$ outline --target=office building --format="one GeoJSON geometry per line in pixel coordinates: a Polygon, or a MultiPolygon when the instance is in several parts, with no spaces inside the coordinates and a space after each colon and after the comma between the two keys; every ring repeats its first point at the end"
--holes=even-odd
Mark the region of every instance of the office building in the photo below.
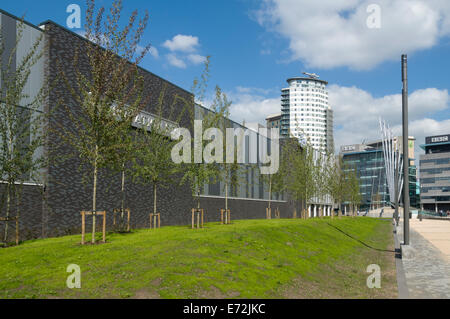
{"type": "Polygon", "coordinates": [[[279,114],[274,114],[267,117],[266,120],[266,126],[268,129],[277,128],[279,129],[281,136],[281,113],[277,113],[279,114]]]}
{"type": "Polygon", "coordinates": [[[329,101],[327,87],[328,82],[319,79],[317,75],[313,74],[305,73],[306,77],[295,77],[287,79],[288,87],[281,90],[281,137],[296,137],[301,141],[308,140],[313,147],[318,150],[322,150],[334,153],[333,122],[333,113],[329,101]]]}
{"type": "MultiPolygon", "coordinates": [[[[346,165],[347,169],[356,169],[357,175],[359,179],[360,193],[362,196],[362,202],[360,207],[364,209],[374,209],[393,205],[394,200],[390,198],[388,184],[386,176],[386,167],[383,149],[382,140],[361,144],[346,145],[340,147],[340,155],[346,165]]],[[[409,168],[409,180],[410,202],[411,207],[419,207],[419,196],[417,190],[417,171],[414,162],[414,137],[409,137],[409,147],[408,145],[410,167],[409,168]]],[[[401,158],[403,157],[402,144],[402,137],[394,137],[394,144],[398,142],[401,158]]],[[[402,171],[400,176],[404,175],[402,171]]]]}
{"type": "Polygon", "coordinates": [[[421,205],[422,209],[439,212],[441,210],[445,211],[450,210],[450,134],[446,135],[430,136],[425,138],[425,144],[419,146],[425,151],[425,154],[420,155],[420,184],[421,188],[420,195],[421,205]]]}
{"type": "MultiPolygon", "coordinates": [[[[50,133],[41,154],[57,154],[61,158],[71,158],[64,161],[50,161],[44,171],[40,180],[35,180],[25,176],[22,185],[23,192],[20,205],[20,226],[21,239],[55,236],[79,233],[81,228],[80,211],[92,209],[92,184],[84,182],[85,171],[81,167],[80,156],[72,156],[75,151],[56,134],[63,127],[76,131],[75,125],[71,120],[64,107],[49,109],[65,101],[65,106],[72,108],[74,114],[81,113],[81,108],[59,76],[61,69],[67,74],[77,74],[77,71],[85,72],[90,66],[85,57],[80,57],[77,64],[73,63],[78,48],[86,46],[88,40],[77,34],[51,21],[47,21],[38,26],[25,22],[23,31],[24,35],[15,53],[16,35],[20,19],[0,10],[0,21],[5,50],[3,58],[13,56],[13,61],[21,59],[36,39],[45,31],[44,41],[48,41],[50,45],[44,46],[42,60],[33,68],[27,93],[34,95],[45,82],[45,77],[52,84],[50,94],[39,112],[49,112],[48,129],[50,133]]],[[[228,190],[229,204],[233,219],[265,218],[265,209],[268,205],[269,196],[268,187],[262,183],[258,170],[254,165],[244,166],[240,186],[228,190]]],[[[148,123],[157,112],[160,94],[164,89],[163,108],[182,111],[186,105],[182,101],[194,101],[193,94],[140,67],[138,71],[144,82],[145,96],[151,96],[143,111],[136,117],[136,122],[148,123]]],[[[167,189],[161,189],[158,196],[158,210],[161,214],[161,225],[181,225],[189,223],[191,208],[197,206],[189,184],[179,185],[175,183],[167,189]]],[[[126,207],[131,209],[131,228],[148,228],[149,216],[153,206],[152,186],[136,184],[130,177],[126,182],[126,207]]],[[[107,228],[112,224],[112,210],[121,206],[121,176],[102,170],[98,180],[97,207],[98,211],[107,211],[107,228]]],[[[201,190],[201,205],[206,211],[208,221],[220,221],[219,209],[224,208],[225,189],[223,183],[210,183],[201,190]]],[[[300,207],[298,202],[288,200],[284,194],[272,194],[272,207],[279,207],[282,217],[290,217],[295,207],[300,207]]],[[[199,105],[189,105],[189,111],[185,112],[178,125],[192,130],[190,114],[195,114],[196,119],[201,118],[201,114],[208,111],[199,105]]],[[[76,86],[76,77],[67,77],[68,85],[76,86]]],[[[246,138],[258,140],[259,132],[252,132],[246,138]]],[[[244,128],[240,124],[230,121],[229,127],[244,128]]],[[[267,139],[262,145],[272,146],[271,141],[267,139]]],[[[4,191],[5,183],[0,181],[0,191],[4,191]]],[[[249,158],[248,142],[244,157],[249,158]]],[[[0,211],[0,216],[4,217],[4,205],[0,211]]],[[[4,223],[0,223],[0,233],[4,228],[4,223]]],[[[173,180],[178,181],[182,176],[176,176],[173,180]]],[[[169,119],[163,119],[164,123],[170,123],[169,119]]]]}

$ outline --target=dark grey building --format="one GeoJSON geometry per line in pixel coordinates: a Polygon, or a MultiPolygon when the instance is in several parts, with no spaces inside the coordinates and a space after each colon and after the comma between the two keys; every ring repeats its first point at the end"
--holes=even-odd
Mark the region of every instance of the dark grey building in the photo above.
{"type": "MultiPolygon", "coordinates": [[[[20,206],[21,216],[20,221],[21,239],[57,236],[68,234],[79,233],[81,228],[80,210],[90,210],[92,199],[92,185],[83,183],[79,157],[70,156],[70,160],[59,162],[51,161],[48,167],[44,170],[40,181],[24,180],[22,200],[20,206]]],[[[47,43],[42,61],[33,69],[28,90],[31,95],[42,86],[46,77],[50,83],[55,83],[51,90],[46,105],[42,105],[40,112],[48,112],[50,106],[57,105],[62,97],[66,105],[76,111],[79,107],[67,90],[66,86],[58,76],[58,68],[64,69],[66,74],[75,74],[75,68],[82,71],[89,67],[87,62],[81,59],[75,67],[73,63],[76,47],[85,45],[87,40],[75,33],[51,21],[47,21],[37,26],[25,22],[24,39],[19,45],[16,58],[19,59],[44,29],[47,43]]],[[[232,219],[265,218],[265,209],[268,205],[268,191],[259,179],[258,170],[249,165],[243,174],[244,181],[238,189],[229,190],[229,207],[232,212],[232,219]]],[[[157,201],[162,225],[187,225],[190,221],[190,209],[195,206],[191,188],[187,185],[177,186],[161,191],[157,201]]],[[[181,96],[187,100],[192,99],[191,93],[142,68],[138,70],[144,78],[145,88],[152,97],[147,106],[140,116],[152,116],[157,105],[160,92],[165,89],[163,105],[168,107],[173,103],[175,96],[181,96]]],[[[136,184],[127,179],[126,196],[126,206],[130,208],[132,213],[131,222],[133,228],[144,228],[149,226],[149,214],[153,206],[152,185],[144,186],[136,184]]],[[[109,213],[115,208],[120,207],[121,177],[102,170],[99,180],[97,199],[98,210],[105,210],[109,213]]],[[[224,208],[224,189],[221,183],[206,185],[202,193],[201,204],[207,211],[206,221],[220,221],[219,209],[224,208]]],[[[0,10],[0,19],[7,56],[14,46],[16,30],[20,19],[0,10]]],[[[58,154],[62,157],[73,154],[74,150],[62,142],[57,134],[50,133],[44,150],[40,150],[46,154],[58,154]]],[[[70,129],[73,125],[63,108],[57,108],[50,113],[49,132],[53,132],[63,126],[70,129]]],[[[297,203],[289,200],[282,194],[273,194],[271,207],[279,207],[282,217],[292,216],[292,212],[297,203]]],[[[182,127],[191,128],[191,119],[187,116],[178,124],[182,127]]],[[[192,104],[192,114],[199,114],[203,107],[192,104]]],[[[109,228],[112,223],[112,215],[108,214],[107,223],[109,228]]],[[[232,121],[231,126],[236,128],[242,126],[232,121]]],[[[0,223],[0,232],[3,232],[4,223],[0,223]]],[[[184,105],[174,104],[181,110],[184,105]]],[[[258,136],[257,132],[251,133],[258,136]]]]}
{"type": "Polygon", "coordinates": [[[437,212],[441,210],[445,211],[450,210],[450,135],[431,136],[425,138],[425,144],[419,146],[425,150],[425,154],[420,156],[420,181],[421,193],[420,195],[422,208],[426,210],[431,210],[437,212]]]}

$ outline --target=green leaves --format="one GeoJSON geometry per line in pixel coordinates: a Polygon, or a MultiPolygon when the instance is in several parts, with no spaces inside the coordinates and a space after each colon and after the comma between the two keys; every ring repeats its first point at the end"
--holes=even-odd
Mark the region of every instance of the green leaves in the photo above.
{"type": "Polygon", "coordinates": [[[362,198],[360,193],[359,180],[357,176],[357,172],[355,167],[352,167],[343,161],[342,157],[339,157],[338,161],[334,161],[334,163],[330,165],[329,180],[329,191],[332,196],[339,204],[344,202],[348,202],[354,205],[360,204],[362,198]]]}
{"type": "MultiPolygon", "coordinates": [[[[42,153],[46,138],[46,133],[47,114],[43,114],[43,105],[48,94],[48,86],[44,78],[42,86],[34,95],[30,95],[28,85],[31,80],[37,80],[38,73],[32,73],[32,69],[41,59],[45,49],[44,32],[36,38],[22,58],[13,63],[17,56],[17,46],[22,41],[26,27],[22,20],[17,25],[17,36],[15,46],[10,52],[5,51],[5,44],[0,36],[0,84],[1,82],[0,92],[0,179],[6,182],[5,190],[2,196],[1,208],[5,207],[6,217],[10,217],[12,211],[16,209],[16,218],[20,215],[18,209],[20,202],[23,183],[32,181],[42,183],[42,170],[46,165],[46,160],[42,153]]],[[[6,222],[3,241],[8,241],[8,221],[6,222]]]]}
{"type": "MultiPolygon", "coordinates": [[[[87,5],[85,30],[88,41],[79,41],[71,67],[75,74],[68,72],[61,65],[59,77],[70,94],[70,99],[63,95],[59,97],[63,108],[71,123],[68,127],[59,124],[56,131],[63,144],[70,145],[73,149],[73,156],[79,156],[84,167],[90,167],[85,173],[85,177],[94,175],[93,201],[95,204],[96,192],[96,176],[99,168],[107,168],[116,171],[122,171],[131,159],[135,146],[131,127],[134,119],[148,104],[150,97],[144,90],[144,77],[137,66],[148,51],[149,45],[142,50],[138,47],[148,21],[148,13],[136,24],[137,12],[133,12],[127,25],[121,29],[120,19],[122,6],[122,1],[115,0],[104,22],[104,8],[95,9],[95,1],[91,0],[87,5]]],[[[55,154],[59,156],[57,148],[55,154]]]]}
{"type": "MultiPolygon", "coordinates": [[[[227,172],[235,168],[231,166],[225,168],[222,164],[214,163],[206,163],[202,161],[201,163],[196,163],[195,158],[195,152],[192,152],[190,163],[183,165],[183,176],[180,183],[189,183],[193,194],[197,196],[198,205],[200,205],[199,198],[203,188],[207,183],[215,182],[224,178],[229,178],[227,172]]],[[[221,91],[220,87],[216,86],[215,91],[215,98],[209,110],[192,101],[191,118],[191,124],[194,129],[194,120],[202,120],[202,130],[200,133],[202,136],[205,131],[211,128],[222,128],[226,126],[229,113],[229,107],[231,103],[227,98],[226,94],[221,91]]],[[[192,92],[200,104],[203,101],[209,78],[209,71],[210,57],[207,57],[204,70],[201,77],[201,81],[195,79],[193,85],[192,92]]],[[[202,151],[209,142],[202,138],[200,145],[202,151]]],[[[192,145],[195,145],[195,135],[192,139],[192,145]]]]}
{"type": "Polygon", "coordinates": [[[295,200],[303,200],[307,202],[312,198],[316,191],[316,175],[315,164],[313,158],[313,148],[308,144],[302,149],[297,139],[291,138],[285,142],[282,153],[281,168],[282,173],[285,179],[286,189],[295,200]]]}

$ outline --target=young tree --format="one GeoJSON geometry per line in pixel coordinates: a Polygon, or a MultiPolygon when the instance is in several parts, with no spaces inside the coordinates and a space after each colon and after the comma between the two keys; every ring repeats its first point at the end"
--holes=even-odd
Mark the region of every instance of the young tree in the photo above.
{"type": "MultiPolygon", "coordinates": [[[[203,188],[208,183],[217,181],[220,171],[220,167],[214,159],[211,161],[205,161],[201,158],[197,158],[201,154],[196,154],[196,149],[204,150],[209,143],[208,138],[201,138],[206,134],[211,139],[217,141],[222,141],[222,137],[217,136],[217,129],[221,121],[226,115],[228,103],[222,103],[219,101],[226,101],[226,96],[217,85],[215,91],[215,100],[209,109],[203,109],[199,106],[197,106],[195,100],[191,101],[190,115],[192,126],[194,130],[194,136],[190,144],[194,146],[194,152],[192,152],[190,162],[183,165],[183,176],[180,183],[189,183],[193,194],[197,200],[197,208],[200,208],[200,196],[203,188]],[[200,140],[196,138],[196,134],[200,136],[200,140]]],[[[192,92],[199,103],[204,100],[209,74],[210,57],[206,57],[205,68],[202,74],[201,81],[195,79],[192,92]]],[[[211,149],[212,157],[222,158],[223,154],[219,154],[222,149],[218,146],[211,149]]]]}
{"type": "Polygon", "coordinates": [[[326,166],[327,162],[326,158],[327,154],[321,151],[315,151],[313,177],[315,188],[315,193],[314,197],[318,202],[324,201],[325,196],[327,195],[326,182],[326,166]]]}
{"type": "Polygon", "coordinates": [[[294,199],[303,201],[304,205],[303,204],[302,216],[306,216],[305,208],[308,209],[308,204],[311,200],[315,192],[314,177],[314,172],[313,149],[308,142],[302,148],[297,139],[292,138],[287,141],[283,147],[281,166],[282,172],[282,176],[284,176],[285,188],[294,199]]]}
{"type": "Polygon", "coordinates": [[[346,200],[348,192],[347,175],[346,169],[347,165],[343,161],[341,156],[334,164],[331,169],[330,180],[330,188],[332,196],[338,204],[338,216],[340,217],[342,214],[341,207],[342,203],[346,200]]]}
{"type": "Polygon", "coordinates": [[[353,167],[348,169],[346,181],[347,179],[347,199],[350,204],[351,208],[351,213],[353,217],[355,214],[355,210],[359,204],[360,204],[362,199],[362,195],[360,194],[360,190],[359,181],[356,170],[357,169],[353,167]]]}
{"type": "MultiPolygon", "coordinates": [[[[336,171],[336,158],[334,154],[332,153],[327,153],[327,154],[324,159],[323,179],[324,186],[324,190],[327,195],[330,196],[333,202],[333,204],[335,200],[333,196],[334,196],[335,186],[335,178],[337,178],[336,171]]],[[[331,216],[333,219],[334,215],[334,211],[332,206],[331,211],[331,216]]]]}
{"type": "Polygon", "coordinates": [[[121,16],[122,6],[122,0],[115,0],[104,22],[104,14],[105,10],[102,6],[96,13],[95,0],[88,0],[87,5],[85,31],[85,37],[90,41],[85,41],[77,48],[73,62],[73,69],[76,70],[73,79],[60,67],[60,74],[73,101],[77,107],[73,107],[66,100],[64,105],[66,112],[74,127],[67,127],[60,125],[58,132],[62,141],[71,146],[87,168],[92,180],[92,193],[93,229],[92,242],[95,242],[95,213],[97,209],[97,194],[98,176],[100,168],[113,168],[117,163],[110,154],[123,149],[123,134],[131,125],[133,120],[147,102],[144,93],[143,78],[139,72],[138,66],[149,50],[149,45],[142,49],[139,45],[141,39],[149,18],[148,13],[136,24],[138,12],[134,11],[125,27],[121,29],[119,21],[121,16]]]}
{"type": "Polygon", "coordinates": [[[171,153],[177,141],[171,138],[172,131],[179,125],[181,118],[185,114],[185,109],[181,110],[175,110],[175,106],[181,97],[175,96],[169,110],[165,110],[167,114],[164,118],[163,102],[165,95],[165,88],[160,94],[155,116],[150,125],[146,127],[142,127],[138,129],[135,139],[137,147],[133,162],[134,179],[144,185],[151,184],[153,188],[153,213],[157,214],[157,191],[158,187],[166,187],[174,182],[173,176],[181,171],[181,167],[173,162],[171,157],[171,153]]]}
{"type": "Polygon", "coordinates": [[[48,91],[47,79],[43,79],[43,86],[31,96],[27,87],[32,78],[34,66],[41,60],[46,44],[44,40],[44,33],[37,37],[22,59],[16,61],[17,47],[23,39],[25,28],[23,21],[17,23],[17,36],[15,45],[10,51],[6,51],[4,40],[0,31],[0,85],[0,162],[1,178],[5,183],[2,199],[2,209],[6,204],[6,223],[4,229],[3,241],[8,242],[8,221],[11,217],[15,206],[16,218],[20,218],[19,206],[23,183],[32,180],[36,181],[40,180],[42,168],[46,167],[46,160],[41,151],[45,142],[47,117],[41,108],[45,102],[48,91]]]}
{"type": "MultiPolygon", "coordinates": [[[[285,180],[289,169],[283,169],[283,163],[288,160],[283,152],[286,152],[286,156],[291,150],[286,147],[281,147],[283,151],[281,153],[280,166],[277,172],[274,173],[264,174],[261,173],[261,167],[259,164],[257,167],[259,170],[260,181],[267,187],[269,194],[268,208],[270,212],[271,210],[272,199],[274,193],[282,193],[286,189],[286,185],[285,180]]],[[[271,147],[280,147],[279,141],[273,141],[271,147]]],[[[297,147],[293,145],[295,144],[290,144],[290,147],[297,147]]]]}
{"type": "Polygon", "coordinates": [[[215,97],[212,108],[222,113],[223,117],[218,119],[218,127],[221,132],[222,142],[222,155],[221,162],[217,166],[219,169],[218,181],[223,182],[225,195],[225,210],[228,210],[229,189],[233,195],[236,193],[242,181],[241,173],[242,169],[241,164],[238,163],[238,152],[234,145],[238,148],[243,146],[243,142],[244,136],[239,134],[235,138],[234,133],[232,136],[227,134],[227,129],[233,128],[229,116],[229,109],[232,103],[232,102],[228,100],[226,94],[222,92],[220,88],[216,86],[215,97]],[[228,158],[228,149],[233,148],[232,161],[228,158]]]}
{"type": "Polygon", "coordinates": [[[107,158],[107,162],[112,164],[110,166],[112,172],[119,172],[121,175],[121,201],[120,206],[122,214],[125,210],[126,192],[126,176],[133,173],[131,169],[127,166],[135,157],[134,153],[137,147],[134,137],[134,132],[131,127],[122,127],[124,128],[123,132],[117,132],[120,133],[116,135],[117,141],[117,146],[114,152],[110,152],[104,156],[108,157],[107,158]]]}

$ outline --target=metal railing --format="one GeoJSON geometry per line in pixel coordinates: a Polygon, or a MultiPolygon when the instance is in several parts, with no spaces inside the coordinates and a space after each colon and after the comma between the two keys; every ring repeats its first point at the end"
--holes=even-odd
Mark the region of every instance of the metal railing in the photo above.
{"type": "Polygon", "coordinates": [[[447,214],[447,212],[439,212],[423,210],[419,210],[418,215],[419,218],[449,218],[450,220],[450,215],[447,214]]]}

